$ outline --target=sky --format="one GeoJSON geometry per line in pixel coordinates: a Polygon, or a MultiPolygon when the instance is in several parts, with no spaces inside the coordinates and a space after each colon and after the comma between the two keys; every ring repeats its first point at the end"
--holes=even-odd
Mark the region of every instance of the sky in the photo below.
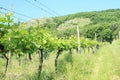
{"type": "MultiPolygon", "coordinates": [[[[115,9],[120,8],[120,0],[35,0],[37,1],[33,0],[28,0],[27,1],[25,0],[0,0],[0,7],[3,7],[10,10],[12,9],[14,11],[28,16],[32,18],[43,18],[50,17],[61,16],[69,14],[72,14],[80,12],[97,11],[109,9],[115,9]],[[32,2],[31,3],[35,5],[36,6],[34,6],[27,2],[28,1],[32,2]],[[55,11],[53,14],[53,10],[55,11]],[[40,4],[41,2],[42,4],[42,5],[40,4]],[[34,7],[37,6],[39,7],[34,7]],[[52,13],[51,11],[52,9],[52,13]]],[[[21,19],[27,20],[31,19],[14,13],[14,17],[15,16],[21,19]]],[[[0,10],[0,11],[4,11],[5,10],[0,10]]]]}

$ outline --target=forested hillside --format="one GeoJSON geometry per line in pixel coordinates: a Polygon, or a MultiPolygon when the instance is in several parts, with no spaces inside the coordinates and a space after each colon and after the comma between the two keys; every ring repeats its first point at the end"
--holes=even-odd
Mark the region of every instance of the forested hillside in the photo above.
{"type": "Polygon", "coordinates": [[[37,25],[42,25],[44,27],[49,28],[53,30],[55,30],[55,31],[59,37],[74,35],[76,35],[76,26],[79,26],[80,27],[80,31],[81,35],[87,38],[94,39],[95,37],[95,33],[97,36],[97,40],[101,41],[105,41],[112,42],[114,38],[115,39],[118,38],[118,34],[120,30],[120,9],[110,9],[108,10],[98,11],[86,12],[82,12],[74,14],[71,14],[69,15],[56,17],[43,19],[39,20],[39,19],[32,20],[30,21],[32,23],[29,23],[29,22],[28,20],[27,25],[28,23],[32,25],[32,26],[37,25]]]}

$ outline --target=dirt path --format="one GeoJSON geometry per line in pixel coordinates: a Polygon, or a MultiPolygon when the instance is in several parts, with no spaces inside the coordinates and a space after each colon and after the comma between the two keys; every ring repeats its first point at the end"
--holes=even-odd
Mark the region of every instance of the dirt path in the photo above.
{"type": "Polygon", "coordinates": [[[117,53],[120,53],[120,46],[114,45],[110,45],[106,46],[100,49],[97,54],[99,55],[96,55],[96,58],[94,63],[92,72],[90,80],[120,80],[120,54],[117,53]]]}
{"type": "Polygon", "coordinates": [[[94,65],[92,74],[91,79],[92,80],[97,80],[99,74],[98,74],[101,66],[102,64],[102,59],[103,59],[101,55],[100,57],[96,59],[96,63],[94,65]]]}

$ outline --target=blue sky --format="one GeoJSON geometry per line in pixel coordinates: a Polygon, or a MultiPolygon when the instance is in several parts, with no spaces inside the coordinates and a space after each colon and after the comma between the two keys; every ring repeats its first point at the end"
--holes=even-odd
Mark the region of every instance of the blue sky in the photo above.
{"type": "MultiPolygon", "coordinates": [[[[53,10],[57,12],[60,15],[57,15],[57,16],[70,14],[80,12],[96,11],[109,9],[113,9],[120,8],[120,0],[36,0],[42,3],[53,10]]],[[[53,16],[49,14],[30,4],[28,3],[24,0],[0,0],[0,7],[4,7],[5,8],[10,9],[11,5],[12,6],[14,11],[21,13],[34,18],[40,18],[49,17],[53,16]]],[[[28,0],[30,1],[34,4],[48,11],[48,9],[47,9],[38,3],[33,0],[28,0]]],[[[22,18],[26,20],[27,20],[29,19],[22,16],[15,14],[14,15],[20,18],[22,18]]]]}

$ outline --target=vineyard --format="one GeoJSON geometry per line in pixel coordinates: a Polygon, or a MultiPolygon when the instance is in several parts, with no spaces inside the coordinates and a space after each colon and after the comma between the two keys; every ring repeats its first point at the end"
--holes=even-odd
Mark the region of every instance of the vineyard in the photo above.
{"type": "Polygon", "coordinates": [[[94,39],[89,39],[82,36],[79,41],[77,35],[72,35],[64,37],[58,37],[57,35],[53,35],[53,33],[50,29],[38,26],[29,27],[24,24],[25,23],[15,22],[15,21],[13,17],[13,13],[7,12],[4,14],[0,13],[0,69],[0,79],[3,80],[55,80],[120,80],[120,70],[119,65],[119,54],[117,54],[117,51],[120,52],[118,48],[120,47],[119,45],[118,45],[120,41],[119,40],[115,42],[118,44],[112,44],[112,45],[106,42],[100,42],[94,39]],[[80,52],[78,48],[78,47],[80,46],[80,52]],[[107,53],[108,50],[111,54],[107,53]],[[115,70],[112,68],[116,67],[115,70]],[[109,71],[111,72],[107,72],[107,70],[109,71]],[[105,57],[108,56],[109,54],[109,57],[105,57]],[[115,45],[115,47],[112,46],[115,45]],[[105,65],[107,66],[102,66],[105,65]]]}

